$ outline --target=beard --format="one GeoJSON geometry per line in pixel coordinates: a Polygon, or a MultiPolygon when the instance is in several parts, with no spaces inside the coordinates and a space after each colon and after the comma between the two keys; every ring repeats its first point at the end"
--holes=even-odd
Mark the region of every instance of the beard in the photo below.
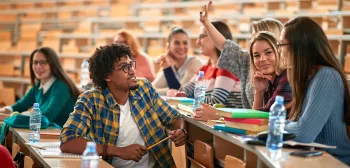
{"type": "Polygon", "coordinates": [[[134,90],[138,89],[139,85],[137,83],[136,85],[130,86],[129,85],[129,90],[134,90]]]}

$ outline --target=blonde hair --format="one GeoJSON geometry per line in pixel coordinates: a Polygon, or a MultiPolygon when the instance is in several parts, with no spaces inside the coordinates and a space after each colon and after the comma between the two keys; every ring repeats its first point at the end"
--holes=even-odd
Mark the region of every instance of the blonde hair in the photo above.
{"type": "Polygon", "coordinates": [[[133,55],[133,57],[136,57],[140,55],[146,55],[142,50],[139,43],[137,39],[132,33],[132,32],[126,29],[121,29],[117,31],[115,36],[122,36],[125,40],[125,44],[130,47],[131,52],[133,55]]]}
{"type": "Polygon", "coordinates": [[[253,50],[253,46],[256,41],[265,41],[269,43],[269,44],[272,48],[275,54],[276,58],[275,71],[276,75],[280,75],[286,68],[284,63],[282,59],[281,58],[280,54],[277,49],[278,49],[277,43],[278,41],[276,37],[273,33],[265,31],[261,31],[255,35],[250,41],[250,64],[250,83],[253,84],[253,82],[254,74],[255,74],[257,70],[255,65],[254,63],[253,50]]]}
{"type": "Polygon", "coordinates": [[[252,22],[251,26],[253,31],[256,33],[260,32],[261,31],[267,31],[272,33],[278,37],[280,37],[280,34],[283,28],[283,24],[279,21],[275,19],[271,18],[263,18],[265,19],[260,19],[262,20],[252,22]]]}

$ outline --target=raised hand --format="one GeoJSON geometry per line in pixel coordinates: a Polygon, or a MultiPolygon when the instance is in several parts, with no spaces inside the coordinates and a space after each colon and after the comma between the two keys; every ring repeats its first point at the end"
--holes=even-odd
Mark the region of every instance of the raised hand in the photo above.
{"type": "Polygon", "coordinates": [[[255,92],[261,92],[259,93],[265,92],[268,86],[268,82],[272,80],[272,76],[270,75],[265,75],[261,72],[257,71],[254,75],[254,86],[255,92]]]}
{"type": "Polygon", "coordinates": [[[210,22],[208,18],[208,14],[211,6],[212,4],[211,0],[207,5],[205,5],[203,9],[205,11],[201,11],[200,14],[200,22],[205,25],[208,24],[210,24],[210,22]]]}

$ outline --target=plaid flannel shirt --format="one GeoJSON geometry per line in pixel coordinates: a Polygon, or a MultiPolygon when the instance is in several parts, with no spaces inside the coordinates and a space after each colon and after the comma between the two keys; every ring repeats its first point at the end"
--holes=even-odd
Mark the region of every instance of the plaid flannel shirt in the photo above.
{"type": "MultiPolygon", "coordinates": [[[[94,89],[85,92],[79,96],[73,111],[61,132],[61,144],[78,137],[82,137],[91,141],[101,144],[107,144],[111,146],[115,146],[118,139],[120,112],[119,106],[108,89],[94,89]]],[[[148,81],[143,79],[138,79],[139,88],[135,90],[130,90],[129,100],[131,108],[131,113],[145,142],[146,146],[150,146],[166,137],[166,135],[164,127],[170,129],[173,122],[182,116],[178,112],[167,104],[159,95],[148,81]]],[[[167,141],[165,141],[149,150],[150,152],[158,163],[160,167],[175,167],[167,141]]]]}

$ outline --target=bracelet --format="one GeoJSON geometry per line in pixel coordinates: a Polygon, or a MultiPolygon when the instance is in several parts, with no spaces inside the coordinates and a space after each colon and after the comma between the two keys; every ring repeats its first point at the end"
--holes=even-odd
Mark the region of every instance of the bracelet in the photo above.
{"type": "Polygon", "coordinates": [[[186,129],[182,128],[181,129],[184,133],[186,137],[187,140],[188,136],[186,129]]]}
{"type": "Polygon", "coordinates": [[[102,157],[105,158],[107,157],[107,149],[108,145],[106,144],[104,144],[103,147],[103,153],[102,157]]]}

